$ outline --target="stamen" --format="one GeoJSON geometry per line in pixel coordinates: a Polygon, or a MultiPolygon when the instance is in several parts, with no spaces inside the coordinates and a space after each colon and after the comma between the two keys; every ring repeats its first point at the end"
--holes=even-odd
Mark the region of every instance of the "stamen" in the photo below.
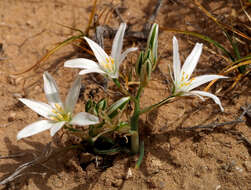
{"type": "Polygon", "coordinates": [[[181,81],[184,81],[184,73],[185,75],[184,71],[182,74],[182,78],[181,81]]]}
{"type": "Polygon", "coordinates": [[[68,112],[66,118],[66,119],[68,122],[71,118],[71,114],[72,113],[68,112]]]}
{"type": "Polygon", "coordinates": [[[60,113],[56,113],[57,117],[61,120],[65,120],[65,119],[60,113]]]}
{"type": "Polygon", "coordinates": [[[55,105],[56,109],[60,112],[64,112],[63,108],[58,104],[56,102],[55,105]]]}
{"type": "Polygon", "coordinates": [[[50,119],[54,121],[58,121],[58,118],[54,116],[50,116],[50,119]]]}
{"type": "Polygon", "coordinates": [[[102,62],[101,65],[107,70],[109,71],[107,72],[114,72],[114,65],[113,67],[114,63],[114,59],[113,58],[109,56],[108,58],[105,58],[105,62],[102,62]]]}
{"type": "Polygon", "coordinates": [[[55,114],[57,114],[57,111],[54,109],[52,109],[52,112],[55,114]]]}

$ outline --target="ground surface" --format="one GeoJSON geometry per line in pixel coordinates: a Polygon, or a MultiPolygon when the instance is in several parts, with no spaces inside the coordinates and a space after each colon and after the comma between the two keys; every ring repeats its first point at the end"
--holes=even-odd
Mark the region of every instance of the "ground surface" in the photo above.
{"type": "MultiPolygon", "coordinates": [[[[7,185],[0,186],[1,189],[36,190],[48,190],[52,189],[71,190],[89,189],[102,190],[108,189],[137,190],[145,189],[186,190],[251,190],[251,147],[241,141],[232,131],[243,134],[247,139],[251,140],[251,133],[250,124],[244,122],[234,126],[224,126],[213,131],[203,132],[196,131],[188,132],[177,129],[202,124],[235,120],[242,112],[241,107],[251,103],[251,94],[250,81],[246,80],[233,91],[224,94],[224,90],[218,94],[226,111],[222,114],[218,107],[211,101],[202,102],[197,98],[182,99],[162,107],[157,111],[143,117],[140,123],[142,130],[142,138],[145,142],[145,158],[139,170],[134,169],[135,159],[120,154],[114,158],[112,166],[104,170],[96,166],[94,161],[87,163],[84,170],[80,167],[81,157],[91,156],[72,152],[55,157],[43,165],[35,167],[25,176],[19,178],[7,185]],[[131,168],[132,176],[127,179],[128,169],[131,168]]],[[[31,72],[24,75],[12,76],[6,73],[6,71],[16,72],[21,71],[35,63],[54,45],[72,35],[72,31],[57,24],[57,23],[85,30],[92,7],[92,1],[84,0],[21,0],[0,0],[0,42],[3,46],[1,52],[0,89],[0,156],[17,155],[20,157],[0,159],[0,175],[2,180],[13,172],[20,165],[33,159],[41,153],[47,143],[52,141],[48,131],[23,140],[16,141],[16,133],[26,125],[38,119],[36,114],[18,102],[17,98],[23,96],[42,101],[46,101],[43,92],[42,72],[31,72]]],[[[173,28],[185,29],[206,34],[221,42],[225,41],[224,35],[217,31],[217,27],[195,6],[187,1],[164,1],[156,20],[161,26],[173,28]]],[[[172,64],[172,33],[161,31],[159,47],[161,59],[158,68],[153,75],[154,79],[144,93],[142,104],[146,105],[160,100],[169,94],[165,78],[168,74],[168,64],[172,64]]],[[[62,68],[64,60],[81,55],[69,46],[59,51],[48,60],[40,70],[47,69],[56,79],[64,97],[78,71],[62,68]]],[[[140,30],[152,11],[155,1],[145,0],[114,1],[120,8],[121,15],[126,22],[132,25],[131,30],[140,30]]],[[[195,74],[216,73],[226,64],[222,58],[206,50],[213,47],[206,46],[195,74]]],[[[239,1],[228,1],[205,1],[204,5],[222,20],[230,18],[231,14],[240,9],[239,1]]],[[[184,37],[176,34],[180,45],[180,52],[182,60],[188,55],[197,39],[184,37]]],[[[107,25],[117,28],[119,24],[119,18],[112,13],[107,25]]],[[[87,97],[93,87],[85,76],[82,83],[87,86],[83,97],[87,97]]],[[[135,40],[127,40],[126,47],[132,43],[143,48],[144,42],[135,40]]],[[[111,2],[107,0],[99,3],[98,10],[102,9],[111,2]]],[[[81,98],[76,110],[83,110],[84,98],[81,98]]],[[[129,55],[128,60],[136,60],[137,53],[129,55]]],[[[105,96],[100,88],[96,99],[105,96]]],[[[105,43],[108,50],[111,44],[108,38],[105,43]]],[[[245,21],[245,15],[240,14],[239,19],[245,21]]],[[[55,142],[58,146],[61,142],[55,142]]]]}

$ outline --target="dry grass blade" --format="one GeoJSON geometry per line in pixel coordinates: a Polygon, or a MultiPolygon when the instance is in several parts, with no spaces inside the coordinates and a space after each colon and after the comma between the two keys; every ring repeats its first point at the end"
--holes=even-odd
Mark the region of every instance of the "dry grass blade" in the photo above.
{"type": "Polygon", "coordinates": [[[94,16],[96,11],[97,1],[99,0],[94,0],[92,11],[89,18],[88,25],[86,29],[85,33],[88,37],[89,34],[89,32],[94,16]]]}
{"type": "Polygon", "coordinates": [[[211,19],[224,31],[225,31],[225,29],[229,30],[238,35],[249,40],[251,40],[251,37],[250,37],[243,33],[237,30],[232,27],[227,25],[220,22],[208,11],[200,4],[198,0],[194,0],[195,4],[211,19]]]}
{"type": "MultiPolygon", "coordinates": [[[[233,58],[230,52],[225,49],[221,44],[216,41],[212,39],[207,36],[203,35],[199,33],[189,31],[185,31],[174,29],[164,27],[160,27],[160,30],[162,30],[170,32],[178,33],[182,34],[189,35],[199,38],[208,42],[212,44],[221,50],[224,54],[228,56],[229,58],[233,59],[233,58]]],[[[230,59],[228,60],[231,61],[230,59]]]]}
{"type": "Polygon", "coordinates": [[[68,44],[69,44],[77,39],[78,39],[84,36],[83,34],[80,35],[71,37],[62,42],[58,45],[52,49],[44,56],[36,63],[23,71],[16,73],[9,73],[13,75],[18,75],[23,74],[30,71],[41,64],[43,62],[46,60],[58,50],[68,44]]]}
{"type": "MultiPolygon", "coordinates": [[[[77,31],[81,33],[80,35],[74,36],[71,37],[65,40],[58,45],[52,49],[45,55],[36,63],[31,66],[23,71],[16,73],[9,73],[13,75],[18,75],[26,73],[30,71],[41,64],[41,63],[45,61],[52,55],[57,51],[66,45],[67,45],[79,39],[85,35],[88,34],[90,27],[91,24],[96,10],[96,5],[98,0],[95,0],[94,3],[92,11],[89,18],[89,22],[85,33],[84,34],[81,30],[77,29],[67,26],[60,24],[62,26],[69,28],[69,29],[77,31]]],[[[89,52],[86,48],[85,51],[89,53],[89,52]]]]}
{"type": "Polygon", "coordinates": [[[246,60],[248,61],[245,61],[231,67],[222,73],[226,74],[235,69],[237,69],[237,68],[242,66],[251,64],[251,60],[246,60]]]}
{"type": "Polygon", "coordinates": [[[240,0],[241,8],[246,15],[250,22],[251,22],[251,17],[250,16],[245,9],[243,5],[243,4],[242,0],[240,0]]]}
{"type": "MultiPolygon", "coordinates": [[[[229,68],[227,67],[229,69],[224,69],[223,71],[218,74],[220,75],[224,75],[228,73],[229,73],[229,72],[239,68],[241,66],[247,65],[251,64],[251,60],[246,60],[248,61],[240,62],[240,63],[229,68]]],[[[248,70],[245,74],[239,73],[235,80],[235,81],[230,88],[231,89],[235,87],[238,82],[239,81],[240,81],[242,77],[246,75],[246,74],[250,72],[248,70]]],[[[204,88],[204,91],[208,91],[211,86],[217,81],[217,79],[212,81],[204,88]]]]}

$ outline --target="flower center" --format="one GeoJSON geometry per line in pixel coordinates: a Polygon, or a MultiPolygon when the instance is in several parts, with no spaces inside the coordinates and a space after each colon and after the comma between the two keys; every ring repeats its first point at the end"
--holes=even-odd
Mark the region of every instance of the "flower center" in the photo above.
{"type": "Polygon", "coordinates": [[[104,60],[106,61],[101,63],[103,64],[101,64],[104,69],[111,73],[114,73],[115,71],[115,66],[114,59],[110,56],[104,60]]]}
{"type": "Polygon", "coordinates": [[[71,112],[67,112],[67,114],[62,107],[58,104],[55,104],[55,109],[52,110],[52,111],[55,115],[50,117],[52,120],[57,122],[64,121],[68,122],[70,121],[72,117],[71,112]]]}
{"type": "Polygon", "coordinates": [[[188,80],[188,76],[189,78],[188,74],[187,74],[184,72],[183,71],[181,80],[178,86],[180,88],[190,86],[192,82],[195,78],[190,78],[192,79],[188,80]]]}

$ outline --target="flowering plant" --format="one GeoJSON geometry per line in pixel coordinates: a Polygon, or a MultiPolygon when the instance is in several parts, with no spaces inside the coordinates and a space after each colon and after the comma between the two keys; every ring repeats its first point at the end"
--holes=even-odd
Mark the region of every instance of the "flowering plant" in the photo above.
{"type": "Polygon", "coordinates": [[[100,73],[107,76],[111,78],[118,78],[119,76],[119,67],[127,55],[129,53],[138,49],[133,47],[128,49],[123,53],[121,54],[123,44],[123,40],[126,27],[126,23],[122,23],[119,28],[117,32],[113,41],[111,56],[108,56],[107,54],[97,43],[86,37],[83,38],[87,41],[95,56],[98,61],[98,63],[88,59],[82,58],[75,59],[71,60],[65,62],[64,66],[66,67],[73,68],[78,68],[83,69],[85,70],[81,70],[79,74],[82,75],[89,73],[94,73],[92,72],[100,73]]]}
{"type": "Polygon", "coordinates": [[[17,139],[20,139],[31,136],[46,130],[50,129],[51,136],[53,136],[64,126],[77,125],[81,126],[92,125],[99,123],[99,118],[91,114],[85,112],[81,112],[73,116],[73,110],[77,101],[79,95],[81,84],[80,76],[75,80],[68,94],[64,103],[62,102],[60,97],[58,88],[55,81],[49,73],[45,72],[43,75],[44,83],[44,90],[49,104],[24,98],[20,98],[19,100],[31,109],[40,115],[46,118],[48,120],[41,120],[33,123],[27,126],[18,133],[17,139]]]}
{"type": "Polygon", "coordinates": [[[19,139],[33,135],[48,129],[50,130],[52,136],[63,127],[70,129],[72,125],[89,125],[87,135],[88,137],[86,142],[93,147],[94,152],[100,154],[108,154],[123,151],[129,152],[135,154],[140,152],[140,159],[136,166],[140,165],[144,152],[144,144],[139,138],[139,117],[143,114],[158,108],[163,105],[169,103],[171,99],[182,96],[197,96],[203,99],[202,96],[211,97],[223,112],[223,108],[218,97],[213,94],[207,92],[195,90],[194,89],[212,80],[226,78],[226,77],[218,75],[204,75],[196,77],[191,76],[197,64],[202,51],[202,44],[197,43],[190,54],[185,61],[182,67],[180,62],[177,39],[173,37],[173,59],[172,90],[169,95],[158,103],[145,107],[139,103],[144,90],[147,86],[152,74],[158,63],[158,24],[153,24],[148,37],[146,48],[139,55],[135,67],[135,76],[139,81],[138,85],[133,92],[129,91],[120,78],[119,72],[119,68],[128,53],[137,50],[137,48],[129,48],[122,54],[123,39],[125,34],[126,24],[122,22],[114,38],[110,57],[96,42],[88,38],[84,37],[92,50],[98,62],[98,63],[89,59],[81,58],[73,59],[65,62],[64,67],[84,69],[79,72],[79,75],[90,73],[100,73],[106,77],[111,79],[123,95],[122,97],[110,105],[108,105],[107,100],[103,99],[97,102],[92,100],[88,100],[85,106],[85,112],[81,112],[73,116],[73,109],[77,101],[79,95],[81,83],[79,76],[78,76],[68,94],[65,103],[61,101],[56,83],[49,73],[45,72],[43,76],[44,80],[44,90],[49,104],[27,99],[19,99],[26,105],[34,111],[47,119],[39,121],[29,125],[18,133],[17,138],[19,139]],[[95,146],[97,140],[111,144],[110,149],[100,150],[95,146]],[[122,148],[116,137],[125,137],[126,143],[131,142],[131,147],[122,148]]]}

